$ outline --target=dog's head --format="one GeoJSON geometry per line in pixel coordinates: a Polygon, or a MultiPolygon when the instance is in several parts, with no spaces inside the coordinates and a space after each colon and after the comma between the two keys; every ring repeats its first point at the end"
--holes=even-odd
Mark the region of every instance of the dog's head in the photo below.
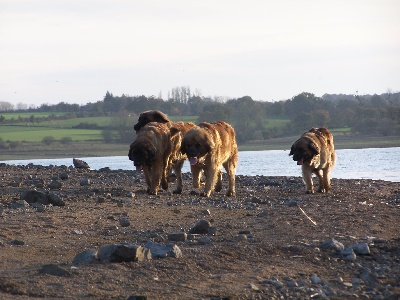
{"type": "Polygon", "coordinates": [[[297,161],[297,165],[310,164],[313,158],[320,153],[320,151],[318,145],[312,140],[308,138],[304,137],[303,137],[299,139],[292,145],[289,155],[293,155],[293,160],[297,161]]]}
{"type": "Polygon", "coordinates": [[[133,161],[134,166],[135,166],[137,171],[142,170],[143,166],[148,164],[154,159],[156,154],[156,150],[153,145],[149,143],[134,141],[130,146],[129,152],[128,154],[129,160],[133,161]]]}
{"type": "Polygon", "coordinates": [[[181,152],[187,155],[191,165],[197,164],[199,159],[207,155],[215,146],[213,139],[210,133],[201,127],[195,126],[188,131],[183,138],[181,145],[181,152]]]}
{"type": "Polygon", "coordinates": [[[134,126],[134,130],[138,133],[142,127],[151,122],[164,123],[169,123],[171,122],[166,114],[162,113],[161,111],[155,110],[150,110],[141,113],[138,119],[138,121],[134,126]]]}

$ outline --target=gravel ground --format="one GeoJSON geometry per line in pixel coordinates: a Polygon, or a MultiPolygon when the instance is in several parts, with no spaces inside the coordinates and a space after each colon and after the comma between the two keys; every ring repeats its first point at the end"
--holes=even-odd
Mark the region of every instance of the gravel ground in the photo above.
{"type": "MultiPolygon", "coordinates": [[[[305,187],[300,177],[294,177],[236,176],[236,197],[225,197],[226,177],[222,193],[213,193],[210,198],[201,198],[191,187],[191,173],[184,174],[184,192],[178,196],[162,190],[158,196],[147,196],[142,174],[135,171],[112,171],[107,168],[96,171],[64,166],[12,166],[0,164],[0,299],[266,299],[400,299],[400,183],[371,180],[352,180],[332,179],[332,191],[327,194],[305,194],[305,187]]],[[[174,183],[170,183],[170,191],[174,190],[174,183]]]]}

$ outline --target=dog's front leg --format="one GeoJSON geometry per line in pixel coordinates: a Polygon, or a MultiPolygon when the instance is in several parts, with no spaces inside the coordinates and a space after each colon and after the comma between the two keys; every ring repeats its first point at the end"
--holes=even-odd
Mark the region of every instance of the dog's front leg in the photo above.
{"type": "Polygon", "coordinates": [[[157,195],[160,185],[161,181],[163,178],[163,165],[161,160],[157,160],[153,162],[152,168],[151,185],[150,192],[149,194],[153,195],[157,195]]]}
{"type": "Polygon", "coordinates": [[[192,175],[193,179],[193,187],[195,188],[199,188],[200,186],[201,175],[202,167],[200,167],[196,165],[192,165],[191,168],[192,175]]]}
{"type": "Polygon", "coordinates": [[[147,193],[150,193],[151,187],[151,170],[150,166],[146,165],[143,166],[143,171],[145,179],[147,186],[147,193]]]}
{"type": "Polygon", "coordinates": [[[310,194],[314,193],[314,190],[312,178],[312,173],[311,169],[307,166],[303,165],[302,168],[302,170],[303,180],[306,185],[306,193],[310,194]]]}
{"type": "Polygon", "coordinates": [[[211,192],[214,188],[217,181],[218,174],[218,170],[213,168],[207,168],[204,170],[206,179],[204,191],[201,194],[201,196],[208,197],[210,196],[211,192]]]}

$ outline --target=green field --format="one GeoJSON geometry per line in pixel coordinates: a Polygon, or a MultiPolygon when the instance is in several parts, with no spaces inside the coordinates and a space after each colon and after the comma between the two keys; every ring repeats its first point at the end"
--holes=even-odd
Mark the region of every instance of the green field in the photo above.
{"type": "Polygon", "coordinates": [[[70,137],[74,141],[97,140],[103,139],[103,137],[100,130],[79,129],[63,128],[40,127],[32,126],[6,126],[2,125],[0,128],[0,138],[4,141],[24,141],[35,142],[42,141],[44,137],[51,136],[55,138],[56,140],[60,140],[65,137],[70,137]]]}
{"type": "Polygon", "coordinates": [[[0,112],[0,116],[2,116],[7,120],[15,119],[16,120],[20,118],[24,119],[33,116],[36,118],[45,118],[53,115],[58,116],[63,116],[67,114],[68,113],[62,112],[0,112]]]}

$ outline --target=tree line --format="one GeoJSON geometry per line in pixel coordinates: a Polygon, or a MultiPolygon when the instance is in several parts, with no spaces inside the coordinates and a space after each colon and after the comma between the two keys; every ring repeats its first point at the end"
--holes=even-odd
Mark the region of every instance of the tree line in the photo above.
{"type": "MultiPolygon", "coordinates": [[[[177,87],[168,94],[168,100],[153,96],[114,96],[111,92],[107,91],[103,99],[93,103],[88,103],[84,105],[70,104],[63,102],[53,105],[43,104],[39,107],[26,109],[22,111],[37,112],[69,112],[67,116],[60,117],[54,116],[54,118],[100,116],[115,116],[115,121],[111,127],[104,130],[104,140],[124,140],[124,136],[132,137],[131,128],[140,113],[147,110],[160,110],[171,116],[198,116],[197,122],[205,121],[210,122],[218,120],[226,121],[232,124],[236,130],[238,143],[244,143],[249,140],[260,140],[292,134],[299,134],[312,127],[349,128],[351,133],[358,134],[400,135],[400,93],[391,93],[367,95],[326,94],[321,97],[316,97],[313,93],[304,92],[289,99],[275,102],[270,102],[254,100],[249,96],[233,99],[217,97],[204,97],[197,91],[192,93],[189,87],[177,87]],[[284,119],[288,120],[285,126],[266,126],[272,119],[284,119]],[[115,130],[120,131],[116,138],[111,132],[115,130]]],[[[5,118],[0,115],[0,123],[5,122],[5,118]]],[[[31,122],[39,121],[33,116],[31,122]]],[[[2,106],[0,101],[0,111],[2,106]]]]}

